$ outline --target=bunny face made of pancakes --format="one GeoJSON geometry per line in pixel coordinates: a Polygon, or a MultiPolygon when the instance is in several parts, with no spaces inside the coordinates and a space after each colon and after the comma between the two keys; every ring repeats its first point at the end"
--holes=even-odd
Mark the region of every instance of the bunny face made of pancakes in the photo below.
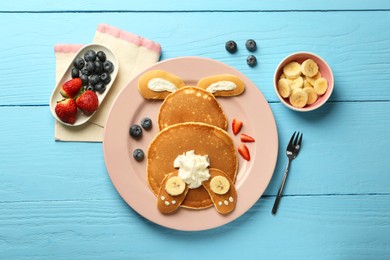
{"type": "Polygon", "coordinates": [[[234,210],[237,200],[237,192],[234,185],[238,167],[238,159],[231,136],[227,132],[227,118],[215,96],[231,97],[242,94],[246,88],[244,82],[236,76],[228,74],[222,74],[200,79],[196,86],[188,86],[177,76],[162,70],[152,70],[141,75],[138,82],[138,88],[141,95],[147,100],[164,100],[160,108],[158,118],[159,131],[150,144],[148,149],[147,166],[147,175],[148,185],[157,198],[157,206],[160,211],[165,214],[174,212],[180,207],[195,209],[209,208],[213,205],[220,214],[227,214],[234,210]]]}

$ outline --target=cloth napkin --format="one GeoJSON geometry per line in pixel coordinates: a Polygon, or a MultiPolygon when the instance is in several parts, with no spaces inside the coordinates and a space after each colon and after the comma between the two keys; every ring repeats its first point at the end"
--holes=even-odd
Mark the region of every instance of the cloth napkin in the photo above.
{"type": "MultiPolygon", "coordinates": [[[[88,122],[79,126],[67,126],[60,123],[55,120],[55,141],[102,142],[104,127],[111,106],[122,89],[139,73],[155,63],[159,60],[161,52],[160,44],[131,33],[106,24],[99,24],[93,40],[93,42],[105,45],[117,56],[119,67],[118,73],[114,82],[98,110],[88,122]]],[[[78,44],[58,44],[54,46],[56,61],[56,85],[64,73],[77,52],[84,45],[78,44]]]]}

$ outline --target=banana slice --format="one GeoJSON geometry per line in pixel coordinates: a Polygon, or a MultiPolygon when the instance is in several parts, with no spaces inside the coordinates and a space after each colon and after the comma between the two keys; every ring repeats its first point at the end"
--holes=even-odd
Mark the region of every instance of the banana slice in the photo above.
{"type": "Polygon", "coordinates": [[[314,85],[314,89],[317,94],[319,95],[323,95],[326,91],[328,87],[328,83],[326,79],[321,77],[322,78],[317,79],[314,85]]]}
{"type": "Polygon", "coordinates": [[[230,188],[230,184],[228,179],[226,177],[222,176],[216,176],[210,180],[210,187],[213,192],[220,195],[226,194],[230,188]]]}
{"type": "Polygon", "coordinates": [[[166,192],[172,196],[177,196],[183,193],[185,189],[186,185],[186,183],[181,178],[177,176],[174,176],[170,178],[166,181],[165,188],[166,192]]]}
{"type": "Polygon", "coordinates": [[[318,98],[318,96],[313,87],[306,87],[302,89],[307,93],[308,96],[307,105],[310,105],[314,103],[318,98]]]}
{"type": "Polygon", "coordinates": [[[283,67],[283,72],[287,78],[296,78],[301,75],[301,67],[299,63],[295,62],[291,62],[289,63],[283,67]]]}
{"type": "Polygon", "coordinates": [[[313,88],[313,85],[311,84],[310,83],[307,79],[307,77],[305,77],[303,81],[303,88],[307,88],[308,87],[313,88]]]}
{"type": "Polygon", "coordinates": [[[318,73],[312,77],[306,77],[306,79],[313,87],[314,85],[316,80],[322,76],[320,71],[318,71],[318,73]]]}
{"type": "Polygon", "coordinates": [[[300,108],[304,107],[307,103],[308,99],[308,95],[307,94],[304,90],[300,88],[295,88],[297,89],[294,89],[290,97],[289,98],[290,103],[295,107],[300,108]]]}
{"type": "Polygon", "coordinates": [[[315,63],[312,59],[308,59],[304,61],[301,66],[301,70],[304,75],[308,77],[312,77],[318,73],[318,66],[316,62],[315,63]]]}
{"type": "MultiPolygon", "coordinates": [[[[237,202],[237,191],[233,182],[229,178],[226,173],[218,169],[214,168],[209,169],[210,176],[209,180],[203,181],[202,184],[209,194],[215,208],[221,214],[227,214],[234,210],[237,202]],[[211,182],[214,180],[218,180],[217,176],[223,177],[229,184],[229,189],[223,194],[219,194],[214,191],[211,182]]],[[[225,187],[227,187],[225,183],[225,187]]]]}
{"type": "Polygon", "coordinates": [[[278,81],[278,91],[280,95],[284,98],[288,98],[289,97],[291,93],[291,89],[289,84],[287,80],[288,79],[282,78],[278,81]]]}
{"type": "Polygon", "coordinates": [[[188,184],[184,186],[184,191],[179,195],[173,196],[166,191],[167,182],[173,178],[177,177],[178,175],[178,171],[174,171],[174,172],[167,174],[165,178],[163,180],[160,186],[160,188],[157,197],[157,206],[160,212],[164,214],[168,214],[173,212],[177,210],[185,199],[189,190],[188,184]]]}
{"type": "Polygon", "coordinates": [[[287,78],[287,80],[291,89],[293,90],[297,88],[303,88],[303,78],[299,76],[299,77],[293,79],[291,78],[287,78]]]}

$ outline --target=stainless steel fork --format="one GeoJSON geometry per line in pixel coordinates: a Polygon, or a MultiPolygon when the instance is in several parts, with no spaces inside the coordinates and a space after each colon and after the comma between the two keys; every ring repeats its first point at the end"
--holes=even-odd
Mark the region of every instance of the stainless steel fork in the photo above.
{"type": "Polygon", "coordinates": [[[283,177],[282,182],[280,186],[272,209],[272,215],[276,214],[277,210],[285,184],[288,174],[290,166],[292,160],[296,158],[300,150],[302,141],[303,133],[298,132],[294,132],[287,147],[286,152],[288,159],[288,163],[285,171],[283,177]]]}

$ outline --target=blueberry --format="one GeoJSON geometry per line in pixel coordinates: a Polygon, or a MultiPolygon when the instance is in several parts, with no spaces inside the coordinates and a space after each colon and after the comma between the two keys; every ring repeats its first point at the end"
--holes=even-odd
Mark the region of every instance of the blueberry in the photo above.
{"type": "Polygon", "coordinates": [[[84,55],[85,62],[86,61],[92,61],[92,62],[96,60],[96,52],[92,50],[88,50],[84,55]]]}
{"type": "Polygon", "coordinates": [[[89,85],[84,89],[86,90],[95,91],[94,87],[90,85],[89,85]]]}
{"type": "Polygon", "coordinates": [[[85,86],[89,83],[89,79],[87,75],[82,74],[81,73],[80,78],[82,81],[82,85],[85,86]]]}
{"type": "Polygon", "coordinates": [[[95,69],[95,67],[94,62],[90,61],[88,61],[86,65],[86,69],[91,73],[93,73],[95,69]]]}
{"type": "Polygon", "coordinates": [[[111,78],[109,74],[107,73],[102,73],[100,76],[101,81],[106,84],[108,84],[111,80],[111,78]]]}
{"type": "Polygon", "coordinates": [[[141,120],[141,125],[144,129],[148,130],[151,129],[152,125],[152,120],[150,118],[146,117],[141,120]]]}
{"type": "Polygon", "coordinates": [[[249,55],[247,58],[247,64],[251,67],[252,67],[256,66],[257,62],[257,60],[255,56],[253,55],[249,55]]]}
{"type": "Polygon", "coordinates": [[[100,73],[103,71],[103,63],[100,61],[95,61],[94,64],[94,68],[95,66],[94,72],[99,74],[100,73]]]}
{"type": "Polygon", "coordinates": [[[253,39],[249,39],[245,42],[247,43],[245,44],[248,51],[252,52],[256,51],[257,48],[256,43],[253,39]]]}
{"type": "Polygon", "coordinates": [[[97,92],[101,94],[104,93],[105,89],[106,91],[106,87],[104,83],[101,82],[97,83],[94,87],[94,88],[97,92]]]}
{"type": "Polygon", "coordinates": [[[73,64],[75,68],[76,68],[80,70],[84,67],[85,63],[83,58],[79,57],[76,57],[73,64]]]}
{"type": "Polygon", "coordinates": [[[78,69],[74,67],[73,69],[72,67],[71,73],[71,77],[74,78],[78,78],[79,76],[79,69],[78,69]]]}
{"type": "Polygon", "coordinates": [[[136,161],[141,161],[143,160],[145,155],[144,154],[143,150],[141,149],[135,149],[133,152],[133,156],[136,161]]]}
{"type": "Polygon", "coordinates": [[[135,124],[131,126],[129,132],[132,137],[137,138],[143,137],[142,136],[142,128],[138,125],[135,124]]]}
{"type": "Polygon", "coordinates": [[[100,77],[98,75],[94,74],[95,75],[90,76],[89,81],[90,84],[94,86],[98,83],[100,82],[100,77]]]}
{"type": "Polygon", "coordinates": [[[102,62],[106,61],[106,56],[104,52],[102,51],[98,51],[97,54],[97,58],[102,62]]]}
{"type": "Polygon", "coordinates": [[[236,42],[231,40],[231,41],[226,42],[225,47],[226,50],[230,53],[235,53],[237,50],[237,46],[236,42]]]}
{"type": "Polygon", "coordinates": [[[85,67],[81,69],[81,74],[84,75],[88,76],[92,74],[86,69],[88,68],[85,67]]]}
{"type": "Polygon", "coordinates": [[[103,65],[104,67],[104,71],[109,72],[107,73],[112,73],[114,69],[114,66],[112,62],[107,60],[106,60],[103,65]]]}

